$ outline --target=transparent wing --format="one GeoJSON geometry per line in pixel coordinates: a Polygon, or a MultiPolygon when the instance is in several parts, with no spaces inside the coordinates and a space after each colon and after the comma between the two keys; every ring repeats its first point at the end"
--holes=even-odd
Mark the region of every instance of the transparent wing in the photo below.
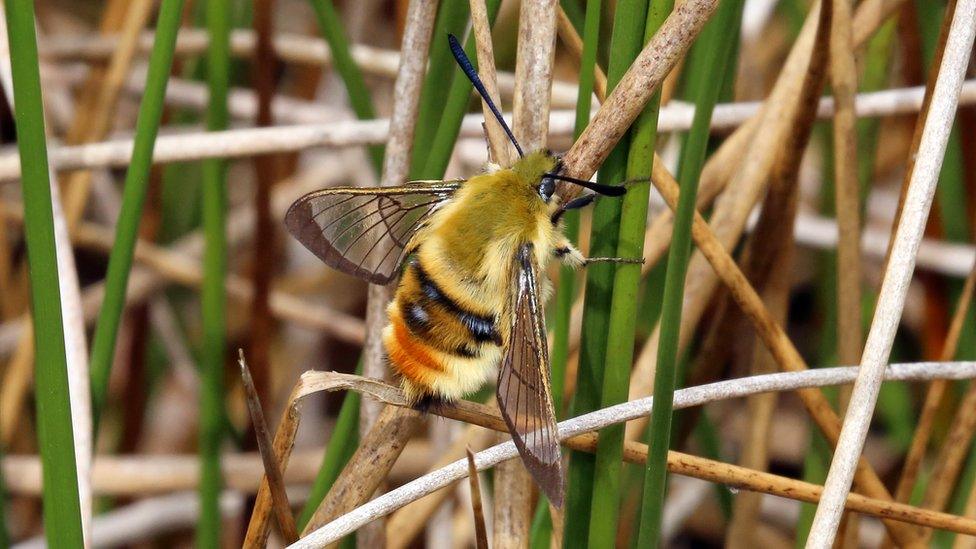
{"type": "Polygon", "coordinates": [[[387,284],[397,275],[410,239],[436,209],[452,196],[461,184],[456,181],[424,181],[398,187],[364,188],[334,188],[317,191],[303,196],[290,207],[285,217],[285,223],[290,233],[327,264],[339,270],[377,284],[387,284]]]}
{"type": "Polygon", "coordinates": [[[513,260],[509,306],[511,322],[507,345],[499,374],[497,393],[500,410],[527,469],[554,505],[561,506],[563,491],[559,444],[551,394],[549,360],[545,326],[537,280],[539,270],[533,256],[531,244],[525,244],[513,260]]]}

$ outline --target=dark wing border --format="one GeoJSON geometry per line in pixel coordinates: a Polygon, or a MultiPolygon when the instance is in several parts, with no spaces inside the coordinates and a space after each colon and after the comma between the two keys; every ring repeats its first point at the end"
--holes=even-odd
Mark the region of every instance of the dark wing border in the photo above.
{"type": "Polygon", "coordinates": [[[540,270],[534,259],[533,245],[529,243],[520,247],[513,262],[512,269],[509,306],[511,322],[507,345],[502,361],[496,390],[501,413],[509,429],[524,464],[553,505],[561,506],[563,498],[563,480],[557,428],[551,394],[549,359],[545,324],[537,281],[540,270]]]}

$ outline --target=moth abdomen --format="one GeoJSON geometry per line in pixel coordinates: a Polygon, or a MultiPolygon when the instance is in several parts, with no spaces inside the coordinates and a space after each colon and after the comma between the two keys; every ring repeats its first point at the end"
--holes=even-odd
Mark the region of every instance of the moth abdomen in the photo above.
{"type": "Polygon", "coordinates": [[[472,309],[450,295],[442,278],[454,274],[429,268],[422,258],[424,254],[419,253],[410,258],[404,268],[395,298],[388,310],[390,323],[384,335],[384,342],[392,368],[402,376],[407,394],[415,403],[435,397],[446,400],[456,400],[485,382],[497,364],[501,339],[493,315],[472,309]]]}

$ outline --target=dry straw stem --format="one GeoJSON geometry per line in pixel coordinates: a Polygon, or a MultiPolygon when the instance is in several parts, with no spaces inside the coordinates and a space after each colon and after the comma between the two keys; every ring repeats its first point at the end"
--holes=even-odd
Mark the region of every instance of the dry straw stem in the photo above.
{"type": "Polygon", "coordinates": [[[239,350],[239,363],[246,400],[263,465],[271,496],[273,511],[281,534],[285,542],[293,543],[298,537],[294,519],[286,492],[282,473],[274,449],[256,387],[244,357],[243,350],[239,350]]]}
{"type": "MultiPolygon", "coordinates": [[[[363,402],[360,409],[360,433],[366,433],[359,447],[307,525],[307,529],[368,499],[379,486],[419,422],[419,415],[412,411],[390,408],[382,412],[375,403],[363,402]],[[373,468],[374,475],[357,478],[367,463],[359,460],[375,452],[385,454],[384,458],[371,457],[370,465],[385,464],[386,470],[373,468]]],[[[434,0],[414,0],[409,4],[401,47],[400,64],[393,92],[393,107],[380,182],[381,186],[399,185],[405,182],[409,172],[419,105],[438,2],[434,0]]],[[[386,372],[385,355],[381,334],[386,323],[386,307],[391,297],[391,288],[370,284],[367,295],[366,320],[366,338],[362,356],[363,374],[382,378],[386,372]]],[[[383,543],[376,538],[373,542],[383,543]]]]}
{"type": "MultiPolygon", "coordinates": [[[[557,0],[523,0],[520,5],[516,63],[516,84],[513,108],[513,131],[524,151],[533,151],[545,148],[549,126],[550,98],[556,38],[557,0]]],[[[500,549],[522,547],[528,538],[531,524],[533,484],[527,470],[520,462],[514,461],[499,466],[495,476],[495,493],[504,496],[493,498],[493,545],[500,549]]]]}
{"type": "MultiPolygon", "coordinates": [[[[444,488],[404,507],[392,515],[386,524],[388,549],[402,549],[409,546],[412,542],[424,529],[428,521],[441,505],[451,494],[450,488],[444,488]]],[[[437,470],[463,457],[466,448],[470,447],[481,448],[488,446],[495,438],[493,433],[475,425],[469,425],[461,436],[457,437],[452,444],[431,467],[424,469],[428,471],[437,470]]],[[[494,400],[495,396],[491,395],[489,402],[494,400]]]]}
{"type": "MultiPolygon", "coordinates": [[[[911,495],[932,431],[938,410],[942,403],[942,399],[949,384],[943,380],[935,380],[929,384],[912,440],[903,465],[895,495],[897,501],[906,502],[911,495]]],[[[939,357],[940,361],[949,361],[953,359],[957,351],[962,330],[971,305],[976,284],[976,262],[974,262],[961,292],[939,357]]]]}
{"type": "MultiPolygon", "coordinates": [[[[311,303],[306,299],[281,290],[272,290],[270,294],[270,306],[272,314],[279,318],[313,330],[325,332],[351,344],[362,344],[365,338],[365,329],[362,321],[353,316],[322,305],[311,303]]],[[[140,238],[134,251],[136,261],[167,281],[198,289],[202,281],[203,274],[200,259],[181,250],[179,245],[170,249],[140,238]]],[[[95,223],[81,221],[75,229],[74,242],[76,246],[107,252],[111,250],[114,242],[114,232],[109,228],[95,223]]],[[[253,283],[242,275],[228,274],[226,278],[227,296],[244,304],[250,303],[253,296],[253,283]]],[[[21,220],[21,213],[10,208],[2,213],[9,219],[21,220]]],[[[86,320],[94,316],[98,303],[88,299],[94,306],[88,306],[84,315],[86,320]]],[[[145,295],[134,294],[129,301],[140,302],[145,295]]]]}
{"type": "Polygon", "coordinates": [[[861,316],[861,292],[859,194],[857,159],[855,99],[857,88],[857,75],[851,31],[851,0],[832,0],[833,13],[830,41],[830,82],[833,93],[835,108],[833,123],[835,205],[839,236],[837,251],[837,324],[838,360],[842,363],[854,363],[859,359],[862,341],[861,316]]]}
{"type": "MultiPolygon", "coordinates": [[[[582,39],[562,7],[560,6],[557,13],[557,33],[559,38],[563,44],[569,51],[578,68],[582,54],[583,46],[582,39]]],[[[594,93],[602,104],[606,100],[607,78],[599,64],[594,64],[594,93]]]]}
{"type": "MultiPolygon", "coordinates": [[[[101,455],[94,458],[91,479],[93,495],[116,497],[142,497],[194,489],[198,486],[199,474],[199,459],[193,455],[143,455],[117,456],[101,455]]],[[[42,491],[41,464],[37,455],[6,455],[1,462],[5,486],[11,495],[38,497],[42,491]]],[[[254,493],[258,490],[261,477],[264,471],[261,457],[256,453],[228,453],[222,457],[222,474],[228,489],[247,494],[254,493]]],[[[297,451],[290,461],[288,469],[284,476],[286,484],[310,484],[314,479],[323,454],[322,447],[297,451]]],[[[411,459],[422,457],[411,453],[411,459]]],[[[411,468],[410,473],[418,469],[411,468]]]]}
{"type": "MultiPolygon", "coordinates": [[[[728,380],[679,390],[675,392],[674,407],[680,409],[771,391],[790,391],[848,383],[856,377],[857,367],[843,367],[771,374],[728,380]]],[[[318,547],[339,539],[367,523],[462,478],[467,475],[467,462],[462,459],[389,492],[352,511],[301,539],[294,547],[318,547]]],[[[672,452],[668,465],[674,473],[705,478],[745,489],[772,493],[789,498],[805,492],[805,483],[672,452]],[[681,465],[679,457],[691,465],[681,465]]],[[[571,447],[583,449],[595,447],[596,439],[592,431],[647,415],[652,405],[651,397],[616,405],[561,422],[559,426],[560,438],[571,447]]],[[[957,517],[852,494],[849,500],[852,509],[909,522],[938,522],[940,526],[959,531],[976,531],[976,522],[961,520],[957,517]]],[[[330,390],[355,390],[391,405],[408,406],[401,391],[380,381],[331,372],[308,372],[302,380],[330,390]]],[[[976,375],[976,362],[957,362],[953,363],[924,363],[892,365],[886,369],[886,379],[903,381],[941,378],[962,380],[976,375]]],[[[478,403],[460,401],[456,405],[436,410],[439,415],[501,431],[507,428],[495,410],[478,403]]],[[[477,453],[476,462],[480,471],[517,456],[517,450],[512,442],[507,442],[477,453]]],[[[625,450],[625,457],[633,454],[625,450]]]]}
{"type": "MultiPolygon", "coordinates": [[[[807,370],[808,366],[782,328],[773,318],[734,260],[714,235],[705,220],[696,212],[692,228],[692,236],[696,244],[730,292],[733,298],[753,324],[757,333],[782,370],[794,372],[807,370]]],[[[829,442],[835,444],[839,436],[841,428],[840,420],[822,392],[815,389],[805,389],[797,392],[812,417],[829,442]]],[[[891,496],[878,476],[865,459],[859,459],[856,463],[858,485],[861,492],[878,499],[890,500],[891,496]]],[[[679,191],[678,184],[660,163],[655,163],[652,178],[652,182],[672,209],[676,208],[679,191]]],[[[898,542],[909,543],[914,537],[914,533],[900,524],[890,521],[884,522],[898,542]]]]}
{"type": "Polygon", "coordinates": [[[881,289],[875,314],[865,347],[860,373],[855,384],[844,425],[825,485],[824,498],[818,506],[808,542],[809,547],[828,547],[832,543],[854,472],[854,466],[862,449],[880,387],[880,375],[888,358],[901,315],[915,263],[915,258],[928,216],[939,172],[955,113],[960,88],[971,53],[976,25],[976,0],[960,0],[955,8],[938,77],[932,89],[932,100],[927,114],[914,167],[881,289]]]}
{"type": "MultiPolygon", "coordinates": [[[[764,190],[774,164],[787,138],[792,132],[799,105],[798,97],[803,93],[805,83],[809,86],[807,75],[810,71],[819,17],[819,8],[813,8],[810,13],[776,83],[755,124],[757,128],[749,142],[734,142],[728,145],[729,149],[742,149],[733,164],[739,167],[731,175],[724,191],[718,198],[710,222],[712,229],[724,249],[734,249],[744,229],[749,215],[764,190]]],[[[679,340],[679,349],[685,348],[718,284],[716,276],[702,253],[695,253],[689,264],[686,280],[685,303],[679,340]]],[[[658,324],[638,356],[631,376],[630,399],[651,394],[660,331],[658,324]]],[[[636,422],[629,430],[629,438],[634,439],[644,430],[643,422],[636,422]]],[[[714,165],[714,156],[705,167],[714,165]]]]}
{"type": "MultiPolygon", "coordinates": [[[[320,107],[316,114],[311,104],[278,96],[276,106],[283,120],[306,121],[300,124],[261,128],[234,129],[217,132],[178,131],[159,136],[154,149],[153,162],[157,164],[194,161],[212,158],[237,158],[280,152],[292,152],[321,147],[348,147],[384,143],[388,136],[389,121],[385,119],[365,121],[325,121],[320,107]]],[[[133,140],[125,138],[78,146],[50,146],[50,158],[54,169],[62,171],[126,166],[131,156],[133,140]]],[[[917,111],[922,102],[922,88],[915,87],[860,94],[857,99],[857,116],[883,116],[917,111]]],[[[755,131],[754,117],[761,109],[762,103],[745,102],[717,106],[711,122],[714,129],[742,127],[726,140],[748,141],[741,133],[755,131]]],[[[662,109],[659,125],[660,131],[679,131],[689,129],[694,107],[683,103],[674,102],[662,109]]],[[[167,98],[174,104],[200,109],[205,104],[201,86],[176,80],[168,87],[167,98]]],[[[556,111],[551,115],[550,132],[551,137],[571,136],[574,114],[570,111],[556,111]]],[[[239,91],[231,96],[231,108],[239,118],[253,117],[255,106],[253,93],[239,91]]],[[[0,154],[0,182],[17,180],[20,176],[19,159],[15,153],[0,154]]],[[[465,116],[461,129],[461,137],[483,139],[482,114],[465,116]]],[[[961,103],[970,104],[976,102],[976,81],[969,81],[963,88],[961,103]]],[[[823,98],[817,116],[830,117],[833,111],[831,98],[823,98]]],[[[131,91],[141,94],[142,86],[133,81],[131,91]]],[[[713,164],[711,159],[706,166],[706,172],[713,164]]]]}
{"type": "Polygon", "coordinates": [[[480,478],[475,463],[474,455],[469,446],[466,451],[468,466],[468,473],[471,495],[472,511],[474,520],[476,537],[476,549],[488,549],[488,542],[481,493],[480,478]]]}
{"type": "MultiPolygon", "coordinates": [[[[104,139],[110,129],[116,110],[116,106],[139,45],[139,37],[151,16],[156,2],[152,0],[136,0],[129,3],[120,31],[118,46],[112,53],[108,67],[104,70],[94,70],[89,78],[87,89],[88,93],[81,96],[67,138],[69,143],[95,142],[104,139]]],[[[64,202],[69,227],[72,231],[83,214],[91,186],[91,172],[84,171],[72,173],[65,182],[64,202]]]]}
{"type": "MultiPolygon", "coordinates": [[[[591,122],[563,158],[567,175],[583,179],[589,179],[606,158],[609,153],[633,122],[678,60],[683,57],[692,42],[718,5],[717,0],[687,0],[672,12],[641,52],[601,107],[591,122]]],[[[579,193],[580,188],[563,184],[557,192],[567,200],[579,193]]]]}
{"type": "MultiPolygon", "coordinates": [[[[783,177],[775,177],[763,203],[760,217],[742,260],[743,269],[761,294],[774,319],[783,326],[786,322],[791,283],[794,246],[793,227],[796,214],[799,189],[796,179],[796,169],[783,170],[783,177]]],[[[748,424],[746,437],[740,457],[740,466],[765,472],[769,463],[769,437],[778,394],[772,393],[747,397],[748,424]]],[[[752,547],[755,543],[760,511],[761,494],[745,493],[735,497],[732,520],[728,531],[729,547],[752,547]]],[[[755,344],[754,338],[748,336],[749,344],[742,347],[738,360],[750,365],[749,370],[752,375],[776,371],[775,361],[765,349],[755,344]]],[[[719,309],[726,315],[724,322],[733,322],[742,330],[738,312],[733,313],[726,297],[719,309]]],[[[796,165],[803,148],[789,147],[791,159],[789,163],[796,165]]],[[[809,136],[809,125],[794,132],[798,140],[806,140],[798,135],[805,131],[809,136]]],[[[716,324],[724,321],[716,315],[716,324]]]]}
{"type": "MultiPolygon", "coordinates": [[[[489,96],[496,105],[501,105],[497,81],[497,72],[495,67],[490,25],[484,0],[470,0],[469,5],[473,32],[475,39],[479,75],[484,84],[489,96]]],[[[508,140],[507,136],[486,103],[482,101],[482,113],[492,158],[497,164],[505,166],[511,165],[514,153],[513,146],[508,140]]]]}

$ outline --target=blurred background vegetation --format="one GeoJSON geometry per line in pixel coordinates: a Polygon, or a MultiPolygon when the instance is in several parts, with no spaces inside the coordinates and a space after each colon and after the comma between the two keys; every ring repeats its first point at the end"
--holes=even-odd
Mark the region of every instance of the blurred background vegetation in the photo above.
{"type": "MultiPolygon", "coordinates": [[[[372,186],[378,180],[383,141],[353,119],[388,118],[408,0],[6,0],[14,84],[18,92],[15,112],[6,68],[0,105],[0,547],[43,535],[41,465],[72,479],[76,458],[51,439],[72,424],[79,463],[94,451],[90,480],[82,478],[82,510],[50,502],[77,501],[77,489],[45,494],[44,514],[68,531],[81,524],[87,488],[95,545],[240,545],[262,469],[236,365],[238,347],[250,364],[270,426],[280,417],[303,370],[357,371],[364,334],[366,283],[326,268],[281,230],[284,210],[298,195],[330,185],[372,186]],[[19,139],[24,189],[47,189],[47,163],[71,162],[70,148],[88,143],[135,140],[131,159],[55,170],[55,220],[69,237],[73,266],[46,264],[29,247],[46,223],[33,215],[15,168],[19,139]],[[45,316],[35,338],[27,318],[32,280],[37,299],[61,304],[61,317],[45,316]],[[205,153],[202,161],[191,138],[204,132],[231,129],[212,139],[236,153],[205,153]],[[258,126],[297,127],[298,146],[273,136],[232,132],[258,126]],[[91,410],[73,407],[67,424],[67,381],[87,396],[90,370],[91,410]],[[344,146],[301,133],[309,128],[350,128],[344,146]],[[166,139],[171,161],[150,165],[153,141],[166,139]],[[36,17],[37,52],[31,57],[30,4],[36,17]],[[47,132],[25,137],[26,123],[37,130],[41,106],[47,132]],[[39,77],[41,96],[30,93],[30,69],[39,77]]],[[[707,293],[697,321],[679,345],[681,293],[663,313],[666,272],[688,262],[688,253],[659,254],[642,270],[600,266],[585,273],[551,271],[558,288],[548,313],[560,419],[625,400],[633,363],[652,359],[671,326],[670,359],[666,352],[656,359],[680,387],[763,372],[770,364],[751,328],[723,288],[707,293]]],[[[721,122],[729,102],[745,107],[768,96],[811,8],[807,0],[725,0],[688,55],[599,172],[606,183],[647,176],[655,149],[689,191],[737,123],[721,122]],[[693,122],[674,122],[683,102],[700,108],[693,122]],[[658,104],[662,123],[680,127],[656,130],[658,104]]],[[[778,222],[796,227],[787,245],[774,232],[750,229],[732,248],[744,266],[766,249],[780,275],[745,269],[757,286],[781,299],[779,309],[790,337],[811,367],[839,365],[834,138],[830,117],[818,120],[789,189],[772,189],[759,203],[788,208],[778,222]]],[[[976,360],[976,325],[968,312],[955,352],[945,343],[973,259],[976,226],[976,94],[967,91],[960,107],[891,361],[976,360]]],[[[793,394],[758,400],[730,400],[675,414],[669,447],[822,485],[831,451],[793,394]]],[[[670,2],[561,0],[564,16],[583,39],[581,53],[566,45],[562,32],[555,53],[550,149],[564,152],[585,125],[594,88],[591,64],[604,68],[610,90],[670,9],[670,2]]],[[[803,544],[814,506],[766,495],[760,497],[684,477],[671,477],[662,513],[664,546],[776,546],[803,544]]],[[[480,171],[487,157],[479,126],[461,117],[481,115],[442,38],[469,29],[468,2],[442,0],[435,24],[411,167],[411,178],[463,177],[480,171]]],[[[856,161],[863,243],[860,318],[866,334],[885,263],[918,107],[858,119],[856,161]]],[[[570,457],[564,543],[627,547],[637,543],[641,522],[644,467],[627,464],[621,471],[619,448],[594,458],[575,452],[570,457]]],[[[887,1],[896,7],[856,52],[859,92],[896,91],[923,85],[937,50],[946,4],[940,0],[887,1]]],[[[333,392],[306,402],[286,482],[301,528],[357,446],[359,396],[333,392]]],[[[646,229],[668,208],[648,185],[621,204],[601,200],[596,208],[568,218],[567,229],[591,255],[637,255],[646,229]]],[[[926,385],[885,382],[864,453],[894,494],[926,397],[926,385]]],[[[386,538],[390,546],[474,546],[468,483],[461,483],[416,529],[417,538],[386,538]]],[[[427,472],[465,430],[463,425],[434,417],[414,436],[388,476],[388,488],[427,472]]],[[[519,3],[517,0],[487,1],[501,91],[506,112],[512,107],[519,3]]],[[[908,502],[925,502],[929,477],[969,383],[946,383],[917,483],[909,486],[908,502]]],[[[944,510],[972,514],[976,455],[966,437],[966,459],[944,510]]],[[[848,545],[878,546],[884,534],[880,521],[865,518],[848,545]]],[[[530,539],[534,548],[556,539],[543,504],[536,511],[530,539]]],[[[936,532],[932,544],[951,547],[952,533],[936,532]]],[[[604,432],[619,444],[624,428],[604,432]]],[[[836,406],[846,391],[831,390],[836,406]]]]}

